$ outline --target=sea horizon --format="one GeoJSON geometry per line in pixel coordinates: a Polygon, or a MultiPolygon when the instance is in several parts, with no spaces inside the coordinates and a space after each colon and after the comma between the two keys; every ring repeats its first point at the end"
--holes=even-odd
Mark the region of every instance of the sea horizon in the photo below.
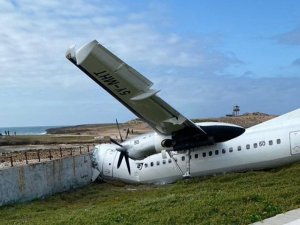
{"type": "Polygon", "coordinates": [[[10,137],[11,136],[18,135],[43,135],[47,134],[46,130],[52,128],[72,127],[78,126],[101,125],[114,125],[115,123],[111,122],[113,123],[91,123],[83,124],[69,125],[65,125],[47,126],[18,126],[4,127],[0,127],[0,137],[1,135],[4,136],[8,134],[4,132],[10,131],[9,132],[10,137]]]}
{"type": "Polygon", "coordinates": [[[10,136],[19,135],[43,135],[47,134],[46,130],[51,128],[55,128],[62,127],[65,125],[60,125],[62,126],[27,126],[9,127],[0,127],[0,134],[2,134],[2,136],[8,135],[8,131],[10,136]]]}

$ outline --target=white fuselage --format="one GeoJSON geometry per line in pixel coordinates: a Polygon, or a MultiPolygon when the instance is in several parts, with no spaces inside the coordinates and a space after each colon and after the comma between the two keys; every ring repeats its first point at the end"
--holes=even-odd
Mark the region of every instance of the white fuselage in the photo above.
{"type": "MultiPolygon", "coordinates": [[[[93,155],[94,161],[101,177],[105,180],[114,180],[129,183],[149,183],[162,184],[174,182],[182,178],[188,169],[192,177],[220,174],[228,172],[252,170],[275,167],[300,160],[300,119],[298,116],[287,120],[282,119],[269,123],[267,122],[247,129],[244,134],[234,139],[209,146],[200,147],[181,152],[172,151],[164,156],[160,153],[152,155],[142,160],[129,160],[131,171],[129,175],[125,162],[117,169],[117,164],[120,153],[116,150],[116,146],[112,144],[104,144],[96,146],[93,155]],[[188,153],[190,150],[190,161],[188,153]]],[[[140,138],[145,138],[154,134],[145,134],[140,138]]]]}

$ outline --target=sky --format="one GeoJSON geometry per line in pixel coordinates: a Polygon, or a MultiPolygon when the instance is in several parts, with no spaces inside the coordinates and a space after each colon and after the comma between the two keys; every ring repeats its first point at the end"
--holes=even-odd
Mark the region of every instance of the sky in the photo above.
{"type": "Polygon", "coordinates": [[[68,47],[75,44],[77,48],[90,41],[95,39],[154,83],[153,89],[160,89],[159,96],[188,118],[197,118],[218,117],[232,112],[233,105],[240,105],[241,113],[252,112],[260,112],[279,115],[300,107],[300,0],[223,0],[198,0],[182,1],[178,0],[152,1],[108,0],[104,1],[88,0],[42,0],[38,1],[20,0],[1,0],[0,5],[0,97],[1,101],[0,112],[0,127],[48,125],[53,126],[112,122],[117,118],[121,123],[137,117],[133,114],[66,59],[65,54],[68,47]]]}

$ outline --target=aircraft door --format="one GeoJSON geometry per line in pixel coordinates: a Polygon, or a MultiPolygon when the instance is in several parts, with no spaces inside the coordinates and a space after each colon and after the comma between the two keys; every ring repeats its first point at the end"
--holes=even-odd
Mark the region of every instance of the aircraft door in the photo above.
{"type": "Polygon", "coordinates": [[[300,154],[300,131],[295,131],[290,133],[290,139],[291,153],[292,155],[296,154],[300,154]]]}
{"type": "Polygon", "coordinates": [[[114,176],[113,175],[113,165],[116,154],[116,151],[112,149],[108,149],[105,154],[102,166],[103,166],[102,170],[103,172],[103,176],[110,177],[114,176]]]}

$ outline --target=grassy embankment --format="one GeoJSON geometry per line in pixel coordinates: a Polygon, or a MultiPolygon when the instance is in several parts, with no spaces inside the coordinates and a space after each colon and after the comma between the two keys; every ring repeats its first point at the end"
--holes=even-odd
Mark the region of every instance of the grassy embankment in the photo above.
{"type": "Polygon", "coordinates": [[[248,224],[296,208],[300,207],[300,196],[299,192],[300,176],[300,163],[285,167],[268,171],[230,174],[202,179],[196,179],[181,181],[175,184],[164,186],[130,186],[118,187],[107,184],[93,184],[87,187],[68,193],[58,194],[44,200],[38,200],[30,203],[20,204],[0,208],[0,224],[90,224],[165,224],[248,224]]]}

